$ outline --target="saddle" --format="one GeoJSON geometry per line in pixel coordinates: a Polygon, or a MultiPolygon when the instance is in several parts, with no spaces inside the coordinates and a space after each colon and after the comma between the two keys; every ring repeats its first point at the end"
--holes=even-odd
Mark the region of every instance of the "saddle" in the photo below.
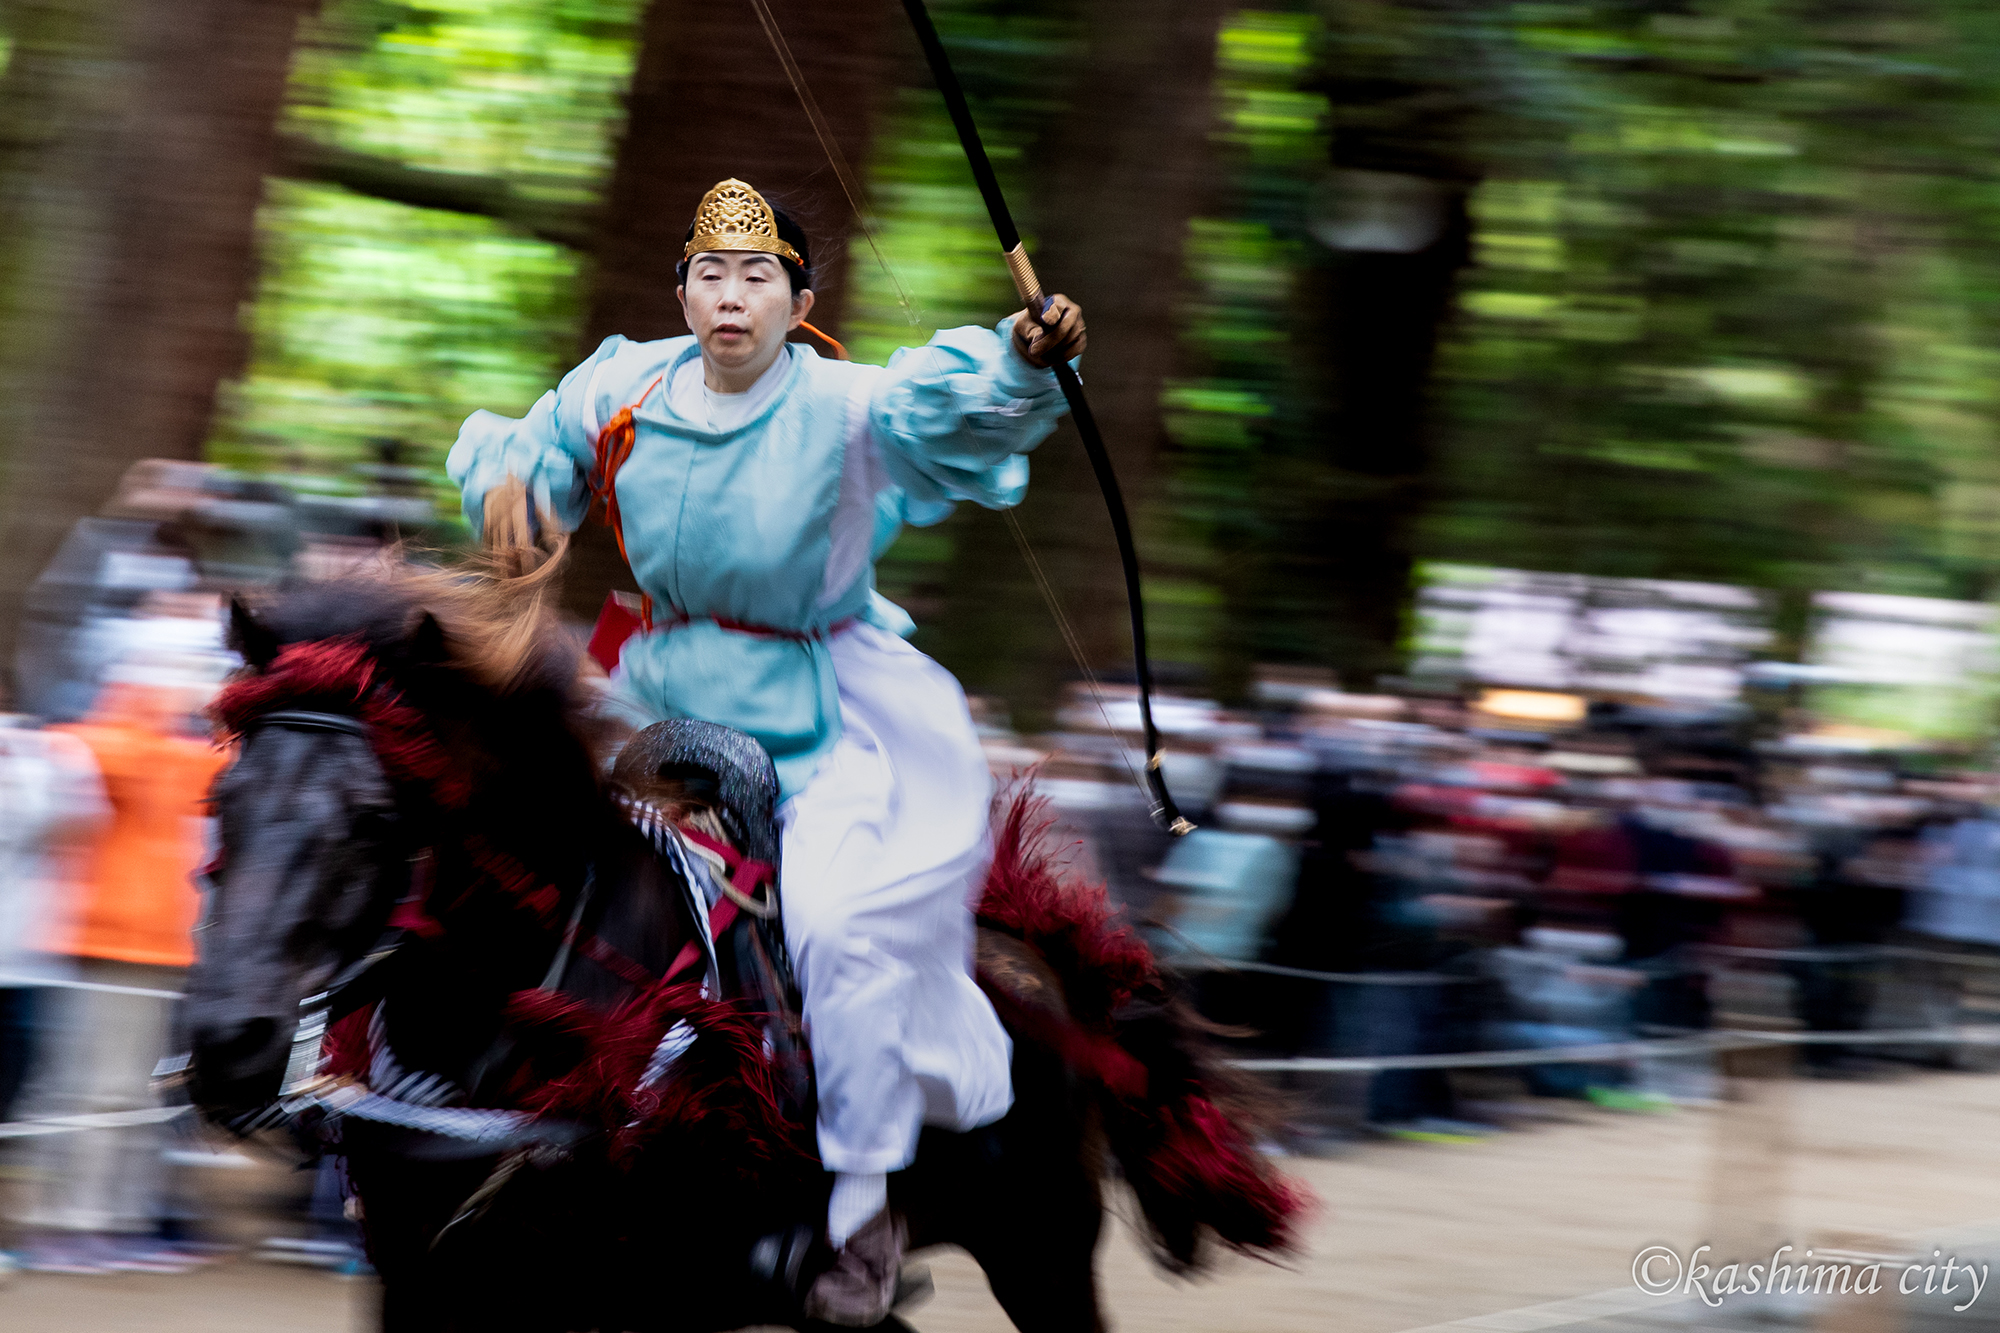
{"type": "Polygon", "coordinates": [[[811,1062],[801,1016],[801,997],[785,940],[778,894],[779,837],[775,817],[779,783],[769,755],[752,738],[724,726],[690,719],[672,719],[644,728],[625,744],[613,764],[611,779],[628,818],[688,885],[690,916],[710,936],[710,963],[723,997],[764,1018],[765,1036],[787,1110],[809,1124],[813,1113],[811,1062]]]}

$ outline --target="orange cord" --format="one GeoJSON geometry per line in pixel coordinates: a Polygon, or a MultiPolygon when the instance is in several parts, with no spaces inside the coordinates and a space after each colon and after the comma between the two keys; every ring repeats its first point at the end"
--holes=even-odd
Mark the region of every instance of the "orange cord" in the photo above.
{"type": "MultiPolygon", "coordinates": [[[[600,429],[595,442],[595,465],[593,473],[586,480],[589,491],[600,505],[603,519],[613,532],[621,557],[631,566],[622,529],[622,517],[615,490],[616,475],[634,449],[636,434],[634,411],[664,379],[664,372],[630,405],[622,408],[600,429]]],[[[641,591],[641,625],[648,633],[654,628],[651,596],[641,591]]]]}
{"type": "MultiPolygon", "coordinates": [[[[605,522],[611,529],[621,556],[631,568],[622,528],[622,516],[614,490],[617,473],[630,456],[636,441],[635,409],[664,381],[664,372],[630,405],[622,408],[600,429],[595,442],[594,472],[586,481],[589,491],[599,505],[605,522]]],[[[844,344],[803,320],[800,327],[831,346],[837,358],[844,361],[850,359],[844,344]]],[[[654,628],[652,598],[641,591],[641,624],[648,633],[654,628]]]]}
{"type": "Polygon", "coordinates": [[[831,346],[837,359],[844,361],[850,359],[847,350],[841,342],[816,327],[809,322],[801,321],[800,327],[831,346]]]}

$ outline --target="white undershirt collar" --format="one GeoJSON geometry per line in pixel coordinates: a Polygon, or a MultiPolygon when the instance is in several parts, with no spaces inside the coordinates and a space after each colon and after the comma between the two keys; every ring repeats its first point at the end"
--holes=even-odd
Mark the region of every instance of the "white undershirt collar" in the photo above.
{"type": "Polygon", "coordinates": [[[791,347],[788,343],[773,362],[746,391],[734,393],[717,392],[706,385],[703,359],[699,354],[690,358],[677,369],[668,387],[669,401],[674,412],[689,422],[703,426],[711,433],[720,434],[736,429],[759,414],[783,385],[792,361],[791,347]]]}

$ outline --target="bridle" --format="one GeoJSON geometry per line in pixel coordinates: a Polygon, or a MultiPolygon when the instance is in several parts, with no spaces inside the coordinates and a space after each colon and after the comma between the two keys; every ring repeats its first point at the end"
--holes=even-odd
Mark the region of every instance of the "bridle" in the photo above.
{"type": "MultiPolygon", "coordinates": [[[[319,1072],[326,1034],[336,1005],[354,985],[394,955],[409,935],[407,929],[391,925],[368,951],[342,969],[328,985],[300,1000],[297,1024],[278,1096],[278,1107],[288,1114],[296,1114],[316,1103],[313,1094],[326,1083],[319,1072]]],[[[281,709],[258,715],[245,723],[244,735],[272,726],[298,731],[345,734],[369,742],[373,735],[367,723],[350,715],[313,710],[281,709]]]]}
{"type": "Polygon", "coordinates": [[[350,715],[308,710],[286,710],[274,711],[256,716],[246,724],[246,731],[273,725],[304,731],[323,731],[344,733],[366,740],[372,739],[368,724],[350,715]]]}
{"type": "MultiPolygon", "coordinates": [[[[359,1118],[457,1143],[467,1152],[510,1152],[526,1146],[566,1146],[580,1134],[577,1126],[541,1120],[519,1111],[407,1105],[320,1072],[329,1028],[337,1013],[352,1012],[371,997],[354,994],[363,979],[380,979],[383,964],[395,956],[413,932],[392,923],[370,949],[345,967],[328,984],[299,1001],[297,1022],[277,1096],[262,1109],[236,1119],[240,1133],[312,1115],[359,1118]]],[[[245,738],[266,727],[354,736],[373,747],[374,731],[366,721],[347,714],[301,709],[277,709],[242,720],[239,733],[245,738]]]]}

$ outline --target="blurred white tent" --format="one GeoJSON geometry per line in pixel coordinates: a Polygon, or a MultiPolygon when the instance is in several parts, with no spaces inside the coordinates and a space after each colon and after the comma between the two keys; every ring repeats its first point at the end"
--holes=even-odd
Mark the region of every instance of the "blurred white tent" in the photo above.
{"type": "Polygon", "coordinates": [[[1759,591],[1726,585],[1675,581],[1605,578],[1434,562],[1421,570],[1415,676],[1488,685],[1570,690],[1690,703],[1727,701],[1737,696],[1750,655],[1771,642],[1769,598],[1759,591]]]}

